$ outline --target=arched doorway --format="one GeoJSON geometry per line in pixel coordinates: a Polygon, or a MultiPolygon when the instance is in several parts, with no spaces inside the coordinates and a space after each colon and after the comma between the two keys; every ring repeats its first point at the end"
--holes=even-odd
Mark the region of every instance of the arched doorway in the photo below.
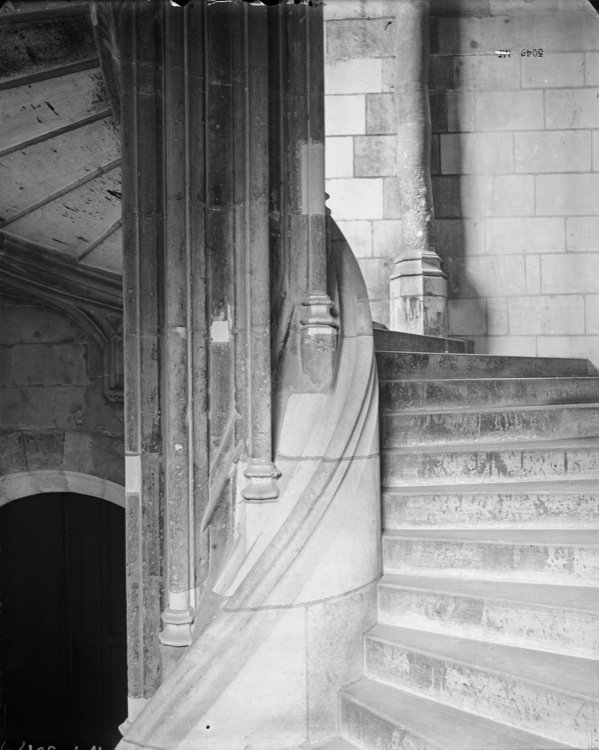
{"type": "Polygon", "coordinates": [[[34,747],[89,750],[93,747],[111,750],[121,737],[117,727],[127,715],[126,683],[125,521],[123,508],[101,499],[72,493],[49,493],[16,499],[0,508],[1,655],[2,659],[0,704],[5,715],[5,748],[20,748],[23,742],[34,747]]]}

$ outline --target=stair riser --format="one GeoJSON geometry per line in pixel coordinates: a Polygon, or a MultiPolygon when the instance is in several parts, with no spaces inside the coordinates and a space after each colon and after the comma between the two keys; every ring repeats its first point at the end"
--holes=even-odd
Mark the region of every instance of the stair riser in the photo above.
{"type": "Polygon", "coordinates": [[[579,408],[520,410],[506,410],[491,412],[471,412],[419,414],[385,414],[381,416],[381,444],[384,449],[423,445],[443,445],[468,442],[478,443],[543,439],[548,440],[558,438],[562,439],[592,437],[599,435],[599,407],[589,406],[583,409],[579,408]]]}
{"type": "Polygon", "coordinates": [[[599,475],[599,451],[590,447],[549,449],[532,447],[528,449],[477,450],[400,453],[383,452],[381,462],[382,480],[384,485],[424,485],[437,483],[444,484],[451,482],[460,484],[568,478],[581,478],[599,475]]]}
{"type": "Polygon", "coordinates": [[[583,377],[589,375],[587,360],[580,359],[560,359],[525,357],[520,358],[495,356],[450,354],[377,352],[376,356],[379,375],[382,380],[438,379],[511,378],[583,377]]]}
{"type": "Polygon", "coordinates": [[[388,491],[383,494],[383,523],[385,529],[399,529],[403,527],[442,528],[502,527],[519,528],[530,526],[536,528],[577,528],[599,525],[599,494],[593,495],[586,493],[564,493],[551,495],[547,493],[511,494],[478,493],[468,494],[425,494],[401,495],[388,491]]]}
{"type": "Polygon", "coordinates": [[[380,403],[382,412],[400,410],[447,408],[464,406],[469,408],[511,406],[537,406],[557,404],[593,403],[599,402],[599,380],[595,378],[569,378],[565,380],[559,380],[547,378],[533,378],[526,380],[510,379],[500,380],[422,381],[380,381],[380,403]]]}
{"type": "Polygon", "coordinates": [[[588,727],[597,727],[599,722],[599,706],[577,696],[561,693],[558,687],[559,677],[548,675],[547,686],[526,683],[501,672],[489,672],[479,668],[428,655],[397,644],[391,644],[366,638],[366,662],[368,675],[401,688],[405,688],[464,710],[474,712],[492,720],[503,721],[517,727],[578,747],[585,747],[588,740],[588,727]]]}
{"type": "Polygon", "coordinates": [[[526,543],[503,543],[405,539],[386,536],[383,540],[383,566],[385,572],[409,575],[433,575],[515,581],[585,585],[595,585],[599,579],[599,547],[591,547],[567,545],[546,545],[526,543]]]}
{"type": "Polygon", "coordinates": [[[599,658],[599,631],[596,614],[591,612],[538,606],[521,602],[473,597],[436,592],[417,591],[379,584],[379,622],[386,624],[420,630],[434,631],[456,636],[541,649],[589,658],[599,658]]]}
{"type": "Polygon", "coordinates": [[[389,720],[342,696],[340,704],[340,718],[343,735],[361,750],[421,750],[443,750],[442,737],[439,744],[431,744],[422,738],[389,720]]]}

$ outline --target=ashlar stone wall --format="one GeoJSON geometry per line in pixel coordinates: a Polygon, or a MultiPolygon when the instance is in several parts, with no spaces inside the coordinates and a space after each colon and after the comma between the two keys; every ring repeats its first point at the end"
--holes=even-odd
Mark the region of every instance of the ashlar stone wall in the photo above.
{"type": "Polygon", "coordinates": [[[45,470],[63,470],[84,473],[124,485],[124,456],[122,404],[107,402],[104,397],[102,351],[89,335],[65,315],[51,308],[6,296],[0,296],[0,476],[21,472],[45,470]]]}
{"type": "MultiPolygon", "coordinates": [[[[599,76],[599,16],[582,0],[432,0],[430,97],[433,129],[432,163],[438,249],[449,278],[450,335],[474,338],[476,352],[534,355],[583,356],[599,361],[599,76]]],[[[393,0],[329,0],[325,8],[327,20],[327,135],[329,204],[358,256],[368,284],[374,317],[386,323],[387,279],[392,258],[401,253],[394,178],[393,37],[393,0]]]]}

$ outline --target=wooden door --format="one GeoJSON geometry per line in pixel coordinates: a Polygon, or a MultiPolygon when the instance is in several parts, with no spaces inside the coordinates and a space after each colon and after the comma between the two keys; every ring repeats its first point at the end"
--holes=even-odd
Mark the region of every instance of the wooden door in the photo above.
{"type": "Polygon", "coordinates": [[[23,742],[36,747],[53,745],[57,749],[112,750],[120,738],[118,726],[126,717],[125,527],[123,509],[106,501],[74,494],[44,494],[14,501],[0,508],[0,578],[2,610],[0,703],[5,711],[6,748],[20,748],[23,742]]]}

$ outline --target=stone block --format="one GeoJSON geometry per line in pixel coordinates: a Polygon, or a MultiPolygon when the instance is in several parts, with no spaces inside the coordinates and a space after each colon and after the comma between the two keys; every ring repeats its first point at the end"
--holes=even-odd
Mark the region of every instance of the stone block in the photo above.
{"type": "Polygon", "coordinates": [[[435,214],[439,219],[450,218],[455,218],[463,216],[462,209],[460,180],[459,176],[436,176],[432,175],[432,185],[435,214]]]}
{"type": "Polygon", "coordinates": [[[535,176],[536,184],[536,214],[541,215],[592,215],[596,212],[597,200],[599,193],[599,174],[564,174],[558,175],[544,174],[535,176]]]}
{"type": "Polygon", "coordinates": [[[324,16],[326,21],[337,19],[368,18],[377,18],[393,16],[395,12],[396,0],[368,0],[367,3],[362,0],[328,0],[324,5],[324,16]]]}
{"type": "Polygon", "coordinates": [[[565,247],[564,222],[562,218],[543,218],[539,217],[527,218],[489,218],[486,222],[486,239],[485,244],[487,253],[493,254],[516,253],[536,253],[541,254],[563,252],[565,247]]]}
{"type": "Polygon", "coordinates": [[[391,261],[398,257],[401,251],[401,220],[381,220],[373,223],[373,256],[377,257],[381,257],[391,261]]]}
{"type": "Polygon", "coordinates": [[[21,429],[34,428],[40,429],[53,427],[53,394],[51,388],[37,387],[2,387],[0,391],[0,424],[4,428],[17,428],[21,429]]]}
{"type": "Polygon", "coordinates": [[[58,386],[53,389],[54,411],[54,422],[56,427],[69,430],[74,429],[83,429],[85,422],[85,387],[81,386],[58,386]]]}
{"type": "Polygon", "coordinates": [[[490,11],[490,0],[431,0],[430,11],[432,16],[446,17],[447,16],[466,16],[468,15],[481,16],[487,15],[490,11]]]}
{"type": "Polygon", "coordinates": [[[362,636],[376,621],[376,585],[372,584],[341,598],[316,604],[307,608],[307,651],[310,655],[307,678],[308,716],[311,743],[323,741],[337,732],[337,716],[338,688],[362,676],[363,662],[362,636]]]}
{"type": "Polygon", "coordinates": [[[464,92],[448,93],[448,131],[498,131],[539,130],[544,128],[543,92],[536,90],[532,91],[494,92],[464,92]]]}
{"type": "Polygon", "coordinates": [[[372,320],[386,326],[388,329],[390,326],[390,305],[389,300],[372,301],[371,299],[370,304],[372,320]]]}
{"type": "Polygon", "coordinates": [[[0,344],[40,343],[86,341],[88,336],[77,324],[64,314],[50,308],[39,306],[19,306],[6,309],[0,318],[0,344]]]}
{"type": "Polygon", "coordinates": [[[369,19],[332,20],[327,23],[326,32],[326,56],[328,60],[335,59],[375,58],[394,55],[397,24],[393,22],[393,18],[367,18],[369,19]]]}
{"type": "Polygon", "coordinates": [[[448,117],[447,94],[444,92],[431,92],[429,96],[431,116],[431,128],[433,133],[442,133],[447,132],[448,126],[448,117]]]}
{"type": "Polygon", "coordinates": [[[486,301],[483,299],[474,299],[452,299],[448,300],[448,309],[449,327],[450,335],[455,336],[463,336],[484,335],[487,331],[486,318],[487,320],[486,301]]]}
{"type": "Polygon", "coordinates": [[[366,133],[366,104],[364,95],[337,95],[333,96],[325,96],[325,130],[327,136],[362,134],[366,133]]]}
{"type": "Polygon", "coordinates": [[[454,89],[495,92],[516,89],[520,89],[520,65],[518,57],[500,58],[495,55],[466,55],[454,58],[454,89]]]}
{"type": "Polygon", "coordinates": [[[389,298],[389,281],[391,273],[391,262],[380,258],[357,258],[363,276],[367,287],[369,300],[385,300],[389,298]]]}
{"type": "Polygon", "coordinates": [[[599,52],[587,52],[585,56],[584,65],[585,85],[590,86],[599,86],[599,52]]]}
{"type": "Polygon", "coordinates": [[[332,179],[327,182],[327,190],[330,195],[328,205],[332,211],[332,215],[335,220],[367,220],[383,218],[383,181],[379,179],[332,179]]]}
{"type": "Polygon", "coordinates": [[[349,135],[344,137],[330,137],[326,139],[325,160],[325,174],[326,178],[349,177],[353,177],[353,138],[349,135]]]}
{"type": "Polygon", "coordinates": [[[441,160],[441,171],[445,174],[500,174],[513,172],[514,166],[512,133],[503,133],[459,133],[444,134],[440,136],[441,160]]]}
{"type": "Polygon", "coordinates": [[[489,336],[500,336],[508,333],[508,312],[507,299],[503,298],[489,298],[487,301],[487,332],[489,336]]]}
{"type": "Polygon", "coordinates": [[[56,469],[63,468],[63,462],[65,435],[63,431],[43,431],[45,432],[24,433],[23,440],[28,470],[56,469]]]}
{"type": "Polygon", "coordinates": [[[382,92],[382,59],[353,59],[327,62],[325,66],[325,94],[352,94],[373,93],[382,92]]]}
{"type": "Polygon", "coordinates": [[[84,385],[88,383],[86,356],[86,346],[82,344],[66,344],[29,344],[17,345],[13,347],[13,357],[14,379],[15,385],[84,385]]]}
{"type": "Polygon", "coordinates": [[[535,14],[544,12],[549,13],[555,12],[560,9],[559,0],[490,0],[490,15],[497,16],[505,15],[509,13],[530,13],[535,14]]]}
{"type": "Polygon", "coordinates": [[[356,257],[367,257],[372,255],[372,228],[373,222],[369,221],[340,221],[336,223],[345,237],[353,252],[356,257]]]}
{"type": "Polygon", "coordinates": [[[527,295],[537,295],[541,293],[540,270],[540,257],[535,255],[525,257],[526,287],[527,295]]]}
{"type": "Polygon", "coordinates": [[[585,217],[568,217],[566,220],[566,245],[568,251],[579,252],[599,252],[599,217],[595,216],[587,216],[585,217]]]}
{"type": "Polygon", "coordinates": [[[466,256],[483,254],[485,245],[485,220],[437,219],[435,222],[436,248],[441,257],[466,256]]]}
{"type": "Polygon", "coordinates": [[[534,210],[534,177],[526,175],[516,175],[493,176],[483,175],[469,176],[457,177],[433,177],[433,187],[436,211],[436,215],[442,218],[468,217],[521,216],[532,215],[534,210]]]}
{"type": "Polygon", "coordinates": [[[594,294],[599,293],[599,255],[593,254],[583,254],[565,253],[541,257],[541,292],[548,295],[563,294],[594,294]]]}
{"type": "Polygon", "coordinates": [[[15,306],[18,302],[17,298],[10,295],[4,294],[0,294],[0,307],[4,308],[11,307],[15,306]]]}
{"type": "Polygon", "coordinates": [[[593,163],[592,167],[594,171],[599,171],[599,131],[595,130],[592,134],[592,143],[593,163]]]}
{"type": "Polygon", "coordinates": [[[538,336],[537,341],[538,355],[552,357],[572,357],[589,359],[596,367],[599,366],[599,336],[588,336],[538,336]]]}
{"type": "Polygon", "coordinates": [[[384,92],[393,92],[395,87],[396,71],[395,58],[382,58],[382,86],[381,90],[384,92]]]}
{"type": "Polygon", "coordinates": [[[384,219],[397,219],[401,218],[401,213],[397,182],[397,178],[386,178],[383,180],[384,186],[384,219]]]}
{"type": "Polygon", "coordinates": [[[397,134],[397,116],[393,94],[386,93],[384,94],[371,94],[366,96],[366,134],[397,134]]]}
{"type": "Polygon", "coordinates": [[[494,17],[465,17],[454,19],[439,19],[439,52],[446,55],[471,55],[474,49],[477,54],[493,53],[499,49],[511,49],[511,58],[501,59],[494,57],[500,63],[510,59],[520,60],[521,49],[543,48],[544,57],[535,59],[543,62],[550,53],[592,50],[598,49],[598,35],[596,24],[591,23],[582,14],[572,13],[555,14],[547,11],[555,10],[555,0],[543,0],[527,2],[523,0],[493,0],[492,10],[494,17]],[[523,14],[515,6],[526,6],[534,11],[523,14]],[[514,12],[513,17],[508,14],[511,5],[514,12]]]}
{"type": "Polygon", "coordinates": [[[455,65],[454,58],[449,56],[431,55],[429,65],[429,88],[431,92],[452,90],[456,88],[455,65]]]}
{"type": "Polygon", "coordinates": [[[486,337],[475,337],[474,342],[474,349],[476,353],[493,355],[494,356],[536,356],[537,349],[536,344],[536,338],[533,336],[493,336],[489,335],[486,337]]]}
{"type": "Polygon", "coordinates": [[[576,295],[561,295],[559,296],[541,296],[521,298],[512,298],[508,300],[509,318],[509,330],[512,335],[568,335],[583,334],[585,330],[585,312],[584,297],[576,295]]]}
{"type": "Polygon", "coordinates": [[[19,432],[10,432],[4,431],[0,433],[0,475],[4,475],[26,471],[28,467],[26,461],[23,440],[23,433],[19,432]]]}
{"type": "Polygon", "coordinates": [[[583,89],[562,89],[546,90],[545,95],[545,128],[552,129],[599,128],[599,88],[585,88],[583,89]]]}
{"type": "Polygon", "coordinates": [[[588,334],[599,335],[599,293],[585,296],[585,307],[586,333],[588,334]]]}
{"type": "Polygon", "coordinates": [[[431,163],[430,167],[431,171],[431,174],[441,174],[441,164],[440,141],[440,136],[437,134],[432,134],[431,139],[431,163]]]}
{"type": "Polygon", "coordinates": [[[507,254],[506,256],[475,256],[468,258],[447,258],[444,265],[448,277],[449,293],[450,298],[480,297],[481,298],[511,296],[526,296],[524,257],[507,254]]]}
{"type": "Polygon", "coordinates": [[[396,173],[396,159],[397,137],[388,135],[386,136],[356,136],[354,145],[355,161],[355,173],[357,177],[374,177],[391,176],[396,173]]]}
{"type": "Polygon", "coordinates": [[[522,75],[522,88],[549,88],[582,86],[584,82],[584,60],[583,53],[559,53],[545,52],[542,58],[536,57],[521,57],[522,75]]]}
{"type": "Polygon", "coordinates": [[[13,384],[12,347],[6,346],[0,346],[0,386],[7,386],[13,384]]]}
{"type": "Polygon", "coordinates": [[[514,133],[514,149],[515,171],[521,173],[582,172],[591,170],[591,135],[589,131],[573,130],[563,130],[561,131],[535,131],[514,133]]]}

